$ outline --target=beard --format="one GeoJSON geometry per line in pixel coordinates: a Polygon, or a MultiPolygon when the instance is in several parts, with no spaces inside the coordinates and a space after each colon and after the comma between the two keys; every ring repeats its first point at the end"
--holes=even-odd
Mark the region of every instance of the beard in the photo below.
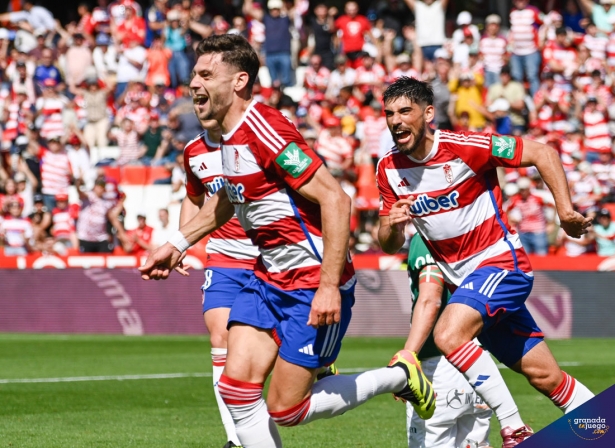
{"type": "Polygon", "coordinates": [[[424,138],[426,133],[426,125],[425,121],[423,121],[417,133],[415,134],[411,132],[413,137],[412,142],[407,144],[399,144],[397,136],[393,134],[394,141],[398,150],[405,155],[409,156],[416,152],[421,142],[424,138]]]}

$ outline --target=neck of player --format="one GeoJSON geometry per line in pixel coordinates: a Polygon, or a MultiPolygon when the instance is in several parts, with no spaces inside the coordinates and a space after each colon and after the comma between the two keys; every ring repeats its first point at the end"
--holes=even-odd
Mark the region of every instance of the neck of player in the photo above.
{"type": "Polygon", "coordinates": [[[424,137],[421,140],[417,148],[411,155],[412,158],[420,161],[425,159],[431,152],[433,147],[434,141],[434,133],[427,124],[424,137]]]}
{"type": "Polygon", "coordinates": [[[223,120],[220,124],[222,134],[227,134],[235,128],[242,118],[245,112],[253,100],[253,98],[249,95],[242,96],[236,95],[223,120]]]}

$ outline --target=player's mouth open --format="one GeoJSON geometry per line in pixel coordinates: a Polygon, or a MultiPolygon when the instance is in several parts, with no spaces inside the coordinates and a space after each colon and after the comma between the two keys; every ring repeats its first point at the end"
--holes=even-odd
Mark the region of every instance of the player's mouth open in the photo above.
{"type": "Polygon", "coordinates": [[[205,96],[196,96],[194,97],[193,98],[193,103],[196,105],[202,106],[202,105],[206,104],[209,98],[205,96]]]}
{"type": "Polygon", "coordinates": [[[398,144],[404,144],[409,142],[412,136],[412,132],[403,130],[399,130],[395,132],[396,139],[398,144]]]}

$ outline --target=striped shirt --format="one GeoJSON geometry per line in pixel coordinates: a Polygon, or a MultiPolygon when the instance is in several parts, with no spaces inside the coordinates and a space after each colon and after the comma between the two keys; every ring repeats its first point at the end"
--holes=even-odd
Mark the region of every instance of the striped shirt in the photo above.
{"type": "MultiPolygon", "coordinates": [[[[184,165],[186,173],[186,191],[191,196],[199,196],[204,194],[207,200],[224,186],[220,145],[212,142],[208,138],[206,130],[186,145],[184,152],[184,165]]],[[[206,246],[207,259],[206,263],[208,267],[236,268],[253,270],[256,259],[259,255],[258,249],[252,244],[235,215],[231,220],[211,234],[206,246]]]]}
{"type": "Polygon", "coordinates": [[[607,46],[609,43],[609,38],[605,36],[592,36],[586,33],[583,38],[582,42],[587,48],[590,52],[591,57],[603,60],[606,58],[607,46]]]}
{"type": "Polygon", "coordinates": [[[43,116],[43,122],[40,133],[43,138],[50,139],[56,137],[60,137],[65,135],[64,122],[63,124],[62,112],[66,105],[66,101],[60,97],[46,98],[42,97],[37,100],[36,107],[37,111],[43,116]]]}
{"type": "Polygon", "coordinates": [[[120,166],[126,164],[139,158],[140,148],[140,140],[137,131],[134,130],[129,132],[120,131],[117,136],[117,140],[120,152],[117,162],[120,166]]]}
{"type": "Polygon", "coordinates": [[[328,130],[323,130],[319,135],[318,139],[315,146],[316,151],[324,158],[329,169],[340,169],[346,160],[352,157],[353,153],[351,144],[342,136],[331,136],[328,130]]]}
{"type": "Polygon", "coordinates": [[[584,142],[585,149],[588,151],[611,152],[611,140],[608,125],[608,121],[604,113],[598,110],[591,111],[589,110],[584,110],[582,116],[585,137],[584,142]]]}
{"type": "Polygon", "coordinates": [[[527,273],[532,272],[529,260],[523,249],[518,235],[510,227],[502,210],[502,194],[498,181],[496,170],[497,166],[516,167],[520,165],[524,144],[520,138],[499,136],[486,134],[436,131],[432,150],[426,158],[419,161],[403,154],[395,148],[380,160],[377,170],[377,178],[381,199],[380,216],[388,216],[394,203],[403,198],[413,196],[417,199],[410,210],[415,227],[424,239],[447,282],[459,286],[467,276],[480,267],[493,266],[510,270],[519,269],[527,273]]]}
{"type": "Polygon", "coordinates": [[[531,5],[523,9],[513,9],[510,14],[510,25],[509,40],[512,45],[512,53],[520,56],[532,54],[538,51],[539,43],[538,29],[542,23],[541,14],[539,10],[531,5]]]}
{"type": "Polygon", "coordinates": [[[42,193],[50,195],[67,194],[73,175],[73,170],[67,152],[63,149],[55,153],[45,148],[41,148],[39,156],[40,160],[42,187],[42,193]]]}
{"type": "Polygon", "coordinates": [[[75,221],[72,216],[69,207],[63,210],[56,208],[52,212],[52,228],[51,232],[54,237],[58,239],[68,239],[75,230],[75,221]]]}
{"type": "Polygon", "coordinates": [[[16,218],[10,215],[0,222],[0,233],[4,235],[7,247],[25,247],[27,241],[31,239],[33,235],[33,229],[29,219],[23,218],[16,218]]]}
{"type": "MultiPolygon", "coordinates": [[[[241,120],[232,131],[222,137],[222,165],[228,197],[235,206],[237,217],[261,255],[255,267],[255,274],[263,280],[283,290],[312,289],[319,287],[323,244],[320,207],[295,191],[307,183],[322,164],[319,158],[307,145],[293,124],[275,109],[253,101],[248,107],[241,120]]],[[[350,288],[355,281],[353,264],[348,256],[340,282],[340,289],[350,288]]]]}
{"type": "Polygon", "coordinates": [[[505,64],[504,56],[506,55],[507,49],[507,42],[503,37],[499,36],[492,37],[488,36],[484,36],[479,43],[479,51],[483,58],[483,61],[486,71],[498,73],[505,64]]]}

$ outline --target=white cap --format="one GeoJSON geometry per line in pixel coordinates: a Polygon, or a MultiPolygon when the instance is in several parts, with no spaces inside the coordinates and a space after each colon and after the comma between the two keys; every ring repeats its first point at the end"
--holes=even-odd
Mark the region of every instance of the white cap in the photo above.
{"type": "Polygon", "coordinates": [[[531,182],[529,178],[525,177],[519,177],[521,178],[517,179],[517,183],[516,183],[519,190],[524,189],[529,189],[531,186],[531,182]]]}
{"type": "Polygon", "coordinates": [[[501,111],[508,111],[510,108],[510,103],[504,98],[498,98],[489,106],[488,111],[494,113],[492,112],[501,111]]]}
{"type": "Polygon", "coordinates": [[[507,183],[504,188],[504,192],[506,196],[511,197],[518,193],[519,189],[517,185],[516,184],[511,182],[512,183],[507,183]]]}
{"type": "Polygon", "coordinates": [[[485,22],[487,24],[492,24],[490,23],[499,24],[497,25],[501,24],[501,18],[499,15],[495,14],[491,14],[486,17],[485,22]]]}
{"type": "Polygon", "coordinates": [[[4,39],[4,40],[8,39],[9,35],[9,33],[7,29],[5,28],[0,28],[0,39],[4,39]]]}
{"type": "Polygon", "coordinates": [[[409,55],[405,53],[400,53],[396,58],[396,63],[399,64],[406,63],[410,63],[411,61],[411,59],[409,55]]]}
{"type": "Polygon", "coordinates": [[[167,14],[167,20],[172,21],[179,20],[180,18],[180,14],[178,10],[172,9],[167,14]]]}
{"type": "Polygon", "coordinates": [[[282,0],[269,0],[267,4],[267,7],[269,10],[274,9],[282,9],[283,5],[283,4],[282,0]]]}
{"type": "Polygon", "coordinates": [[[443,48],[438,48],[434,53],[434,58],[437,59],[441,58],[442,59],[450,59],[451,56],[450,55],[447,50],[443,48]]]}
{"type": "Polygon", "coordinates": [[[467,11],[461,11],[458,15],[456,21],[456,22],[458,26],[467,25],[471,24],[472,20],[472,14],[467,11]]]}

